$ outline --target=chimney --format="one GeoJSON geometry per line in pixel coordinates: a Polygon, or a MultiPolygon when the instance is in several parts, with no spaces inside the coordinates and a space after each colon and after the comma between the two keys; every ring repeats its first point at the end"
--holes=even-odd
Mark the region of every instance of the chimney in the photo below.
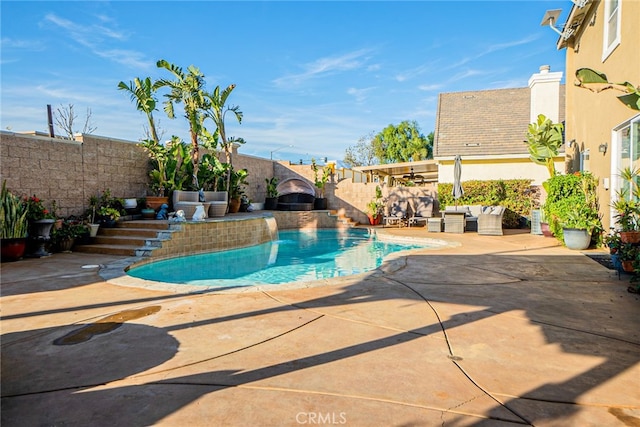
{"type": "Polygon", "coordinates": [[[560,106],[559,100],[560,82],[562,78],[562,72],[550,72],[550,65],[544,65],[539,68],[539,73],[533,74],[529,80],[528,85],[530,89],[531,98],[530,105],[530,123],[536,122],[538,114],[543,114],[555,123],[559,123],[559,110],[560,106]]]}

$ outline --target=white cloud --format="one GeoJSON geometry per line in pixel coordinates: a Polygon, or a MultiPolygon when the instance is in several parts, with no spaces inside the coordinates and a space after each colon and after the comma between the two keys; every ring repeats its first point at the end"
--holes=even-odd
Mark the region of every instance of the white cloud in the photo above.
{"type": "MultiPolygon", "coordinates": [[[[146,58],[145,54],[134,50],[114,48],[110,43],[126,41],[129,36],[126,32],[120,31],[114,28],[96,24],[84,25],[72,21],[49,12],[45,17],[45,21],[54,25],[66,31],[71,39],[77,43],[89,49],[93,54],[105,59],[133,68],[145,70],[152,68],[154,62],[146,58]]],[[[113,23],[108,17],[103,15],[96,17],[103,23],[113,23]]]]}
{"type": "Polygon", "coordinates": [[[298,85],[308,80],[329,74],[357,69],[365,65],[367,58],[371,51],[367,49],[363,49],[338,56],[320,58],[312,62],[301,66],[305,71],[301,73],[284,76],[274,80],[274,84],[279,87],[289,87],[293,85],[298,85]]]}
{"type": "Polygon", "coordinates": [[[346,93],[354,97],[356,101],[360,103],[365,101],[368,93],[374,90],[375,90],[376,89],[374,87],[359,89],[353,88],[349,88],[346,93]]]}

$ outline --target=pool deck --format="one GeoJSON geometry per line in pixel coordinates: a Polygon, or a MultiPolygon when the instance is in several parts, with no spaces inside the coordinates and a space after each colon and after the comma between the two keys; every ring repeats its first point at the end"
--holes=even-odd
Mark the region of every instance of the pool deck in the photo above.
{"type": "Polygon", "coordinates": [[[2,340],[1,426],[150,426],[288,426],[313,425],[382,426],[640,426],[640,297],[625,291],[630,281],[584,255],[598,250],[578,252],[557,245],[557,240],[506,229],[506,236],[430,233],[423,228],[385,229],[378,232],[392,237],[437,239],[454,244],[440,249],[420,249],[398,256],[374,272],[291,287],[186,294],[117,284],[96,267],[125,265],[123,257],[78,253],[55,254],[50,257],[2,264],[1,286],[2,340]]]}

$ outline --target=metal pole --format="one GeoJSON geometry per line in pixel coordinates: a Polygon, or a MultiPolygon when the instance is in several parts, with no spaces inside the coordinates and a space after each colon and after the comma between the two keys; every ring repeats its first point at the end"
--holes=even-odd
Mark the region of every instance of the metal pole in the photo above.
{"type": "Polygon", "coordinates": [[[54,132],[53,120],[52,113],[51,105],[47,103],[48,126],[49,130],[49,135],[52,139],[53,138],[55,137],[54,132]]]}

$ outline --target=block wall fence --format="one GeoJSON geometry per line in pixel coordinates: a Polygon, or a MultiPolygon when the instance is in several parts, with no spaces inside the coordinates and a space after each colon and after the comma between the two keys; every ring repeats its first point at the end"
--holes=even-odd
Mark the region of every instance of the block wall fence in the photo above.
{"type": "MultiPolygon", "coordinates": [[[[56,202],[58,216],[82,215],[87,208],[89,196],[101,194],[107,188],[113,196],[124,198],[140,198],[148,195],[148,157],[136,142],[85,134],[78,136],[76,141],[37,135],[0,131],[0,177],[14,194],[25,196],[37,195],[50,208],[52,200],[56,202]]],[[[375,195],[375,186],[380,185],[388,199],[428,195],[437,198],[436,184],[420,187],[405,187],[387,188],[385,184],[353,182],[349,179],[342,179],[336,173],[325,186],[325,196],[328,200],[328,207],[360,223],[367,224],[366,205],[375,195]]],[[[239,154],[236,147],[231,161],[235,169],[245,168],[249,171],[245,193],[252,202],[264,202],[266,191],[266,179],[274,176],[281,180],[293,177],[305,179],[313,185],[314,175],[310,165],[293,164],[239,154]]]]}

